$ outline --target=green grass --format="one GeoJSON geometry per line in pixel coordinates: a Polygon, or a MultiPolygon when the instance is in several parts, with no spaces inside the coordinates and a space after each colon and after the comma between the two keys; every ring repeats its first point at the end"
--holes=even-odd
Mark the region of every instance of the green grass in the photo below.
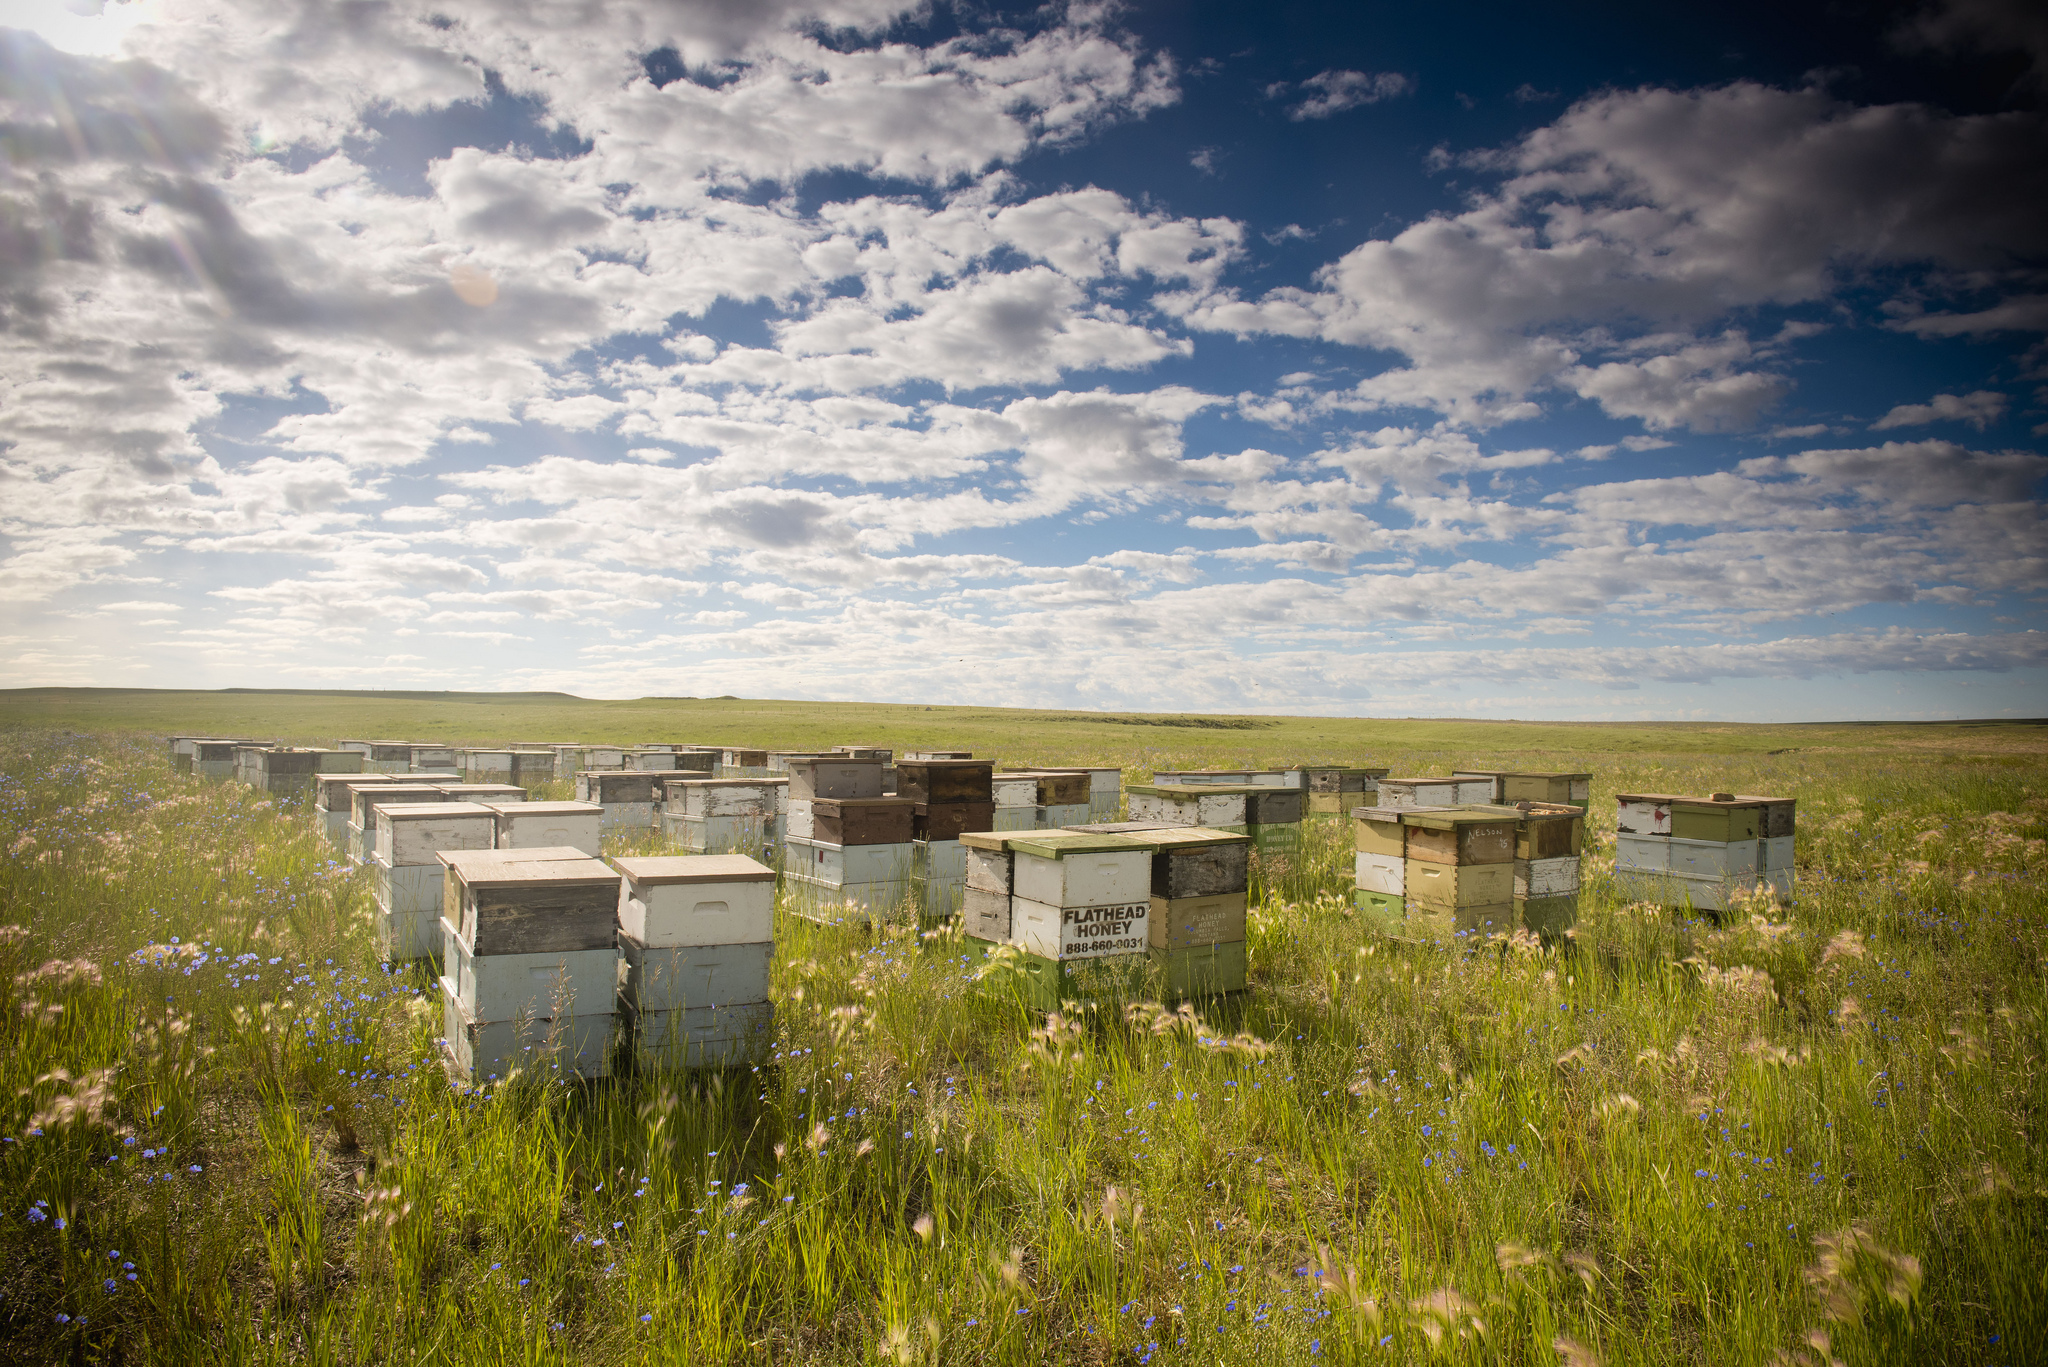
{"type": "MultiPolygon", "coordinates": [[[[1262,869],[1247,994],[1182,1010],[1140,1000],[1045,1020],[977,982],[957,940],[778,918],[776,1058],[757,1072],[623,1077],[589,1085],[530,1074],[465,1095],[433,1061],[440,1014],[425,975],[387,975],[372,954],[364,881],[338,868],[305,817],[242,789],[172,776],[160,740],[121,710],[0,730],[0,946],[0,1357],[19,1362],[1281,1362],[1737,1363],[1796,1353],[1857,1363],[2037,1361],[2048,1316],[2048,1164],[2042,1153],[2047,776],[2028,729],[1559,728],[1451,723],[1288,722],[1243,732],[1030,719],[1030,714],[729,703],[754,718],[662,720],[654,704],[562,704],[532,735],[954,745],[1047,762],[1174,766],[1327,757],[1426,770],[1541,754],[1597,773],[1588,889],[1570,953],[1493,945],[1453,954],[1377,939],[1349,914],[1347,833],[1323,822],[1293,866],[1262,869]],[[1614,790],[1724,788],[1800,797],[1798,900],[1713,925],[1615,899],[1608,875],[1614,790]]],[[[149,727],[280,731],[304,740],[390,730],[346,700],[303,699],[309,721],[147,712],[149,727]]]]}

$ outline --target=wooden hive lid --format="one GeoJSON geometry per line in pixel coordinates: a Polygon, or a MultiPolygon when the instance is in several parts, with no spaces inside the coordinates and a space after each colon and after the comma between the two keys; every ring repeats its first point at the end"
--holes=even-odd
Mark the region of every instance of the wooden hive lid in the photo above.
{"type": "Polygon", "coordinates": [[[423,820],[468,815],[486,817],[494,815],[492,808],[472,802],[451,801],[447,802],[398,805],[376,808],[382,815],[393,821],[423,820]]]}
{"type": "Polygon", "coordinates": [[[1157,783],[1129,785],[1125,790],[1130,793],[1182,797],[1198,797],[1225,795],[1263,793],[1275,791],[1269,787],[1246,784],[1207,784],[1157,783]]]}
{"type": "Polygon", "coordinates": [[[1514,805],[1523,820],[1583,820],[1584,814],[1581,808],[1566,804],[1529,802],[1514,805]]]}
{"type": "Polygon", "coordinates": [[[1377,806],[1359,806],[1351,809],[1350,813],[1353,818],[1371,822],[1393,824],[1399,824],[1405,811],[1415,809],[1407,809],[1377,806]]]}
{"type": "MultiPolygon", "coordinates": [[[[1428,776],[1395,776],[1388,774],[1381,776],[1379,781],[1383,784],[1455,784],[1461,780],[1452,775],[1428,776]]],[[[1476,777],[1491,776],[1482,771],[1466,771],[1476,777]]]]}
{"type": "Polygon", "coordinates": [[[603,815],[603,804],[572,801],[507,801],[481,804],[493,811],[505,814],[541,816],[552,815],[603,815]]]}
{"type": "Polygon", "coordinates": [[[1408,809],[1403,813],[1402,820],[1404,825],[1427,829],[1454,829],[1460,826],[1493,823],[1514,823],[1523,815],[1518,808],[1509,806],[1472,805],[1466,806],[1408,809]]]}
{"type": "Polygon", "coordinates": [[[446,851],[436,854],[440,861],[468,887],[511,886],[551,883],[601,885],[618,883],[618,873],[604,862],[570,846],[514,850],[446,851]]]}
{"type": "Polygon", "coordinates": [[[1054,832],[1034,831],[1007,832],[962,832],[958,838],[963,846],[985,851],[1002,852],[1011,850],[1018,842],[1054,832]]]}
{"type": "Polygon", "coordinates": [[[1788,799],[1745,795],[1685,795],[1616,793],[1616,802],[1644,802],[1667,805],[1727,809],[1768,805],[1792,800],[1788,799]]]}
{"type": "Polygon", "coordinates": [[[611,862],[634,883],[655,886],[742,882],[773,882],[774,871],[749,857],[737,854],[650,856],[618,856],[611,862]]]}
{"type": "Polygon", "coordinates": [[[1021,838],[1010,841],[1009,847],[1012,852],[1057,859],[1073,854],[1133,852],[1151,852],[1154,847],[1136,835],[1103,835],[1063,831],[1037,831],[1019,834],[1021,838]]]}

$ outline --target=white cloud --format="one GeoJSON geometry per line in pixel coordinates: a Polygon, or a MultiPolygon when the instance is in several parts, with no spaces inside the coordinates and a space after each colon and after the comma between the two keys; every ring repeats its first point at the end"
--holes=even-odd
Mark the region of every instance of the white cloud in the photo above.
{"type": "Polygon", "coordinates": [[[1416,86],[1412,78],[1393,72],[1371,73],[1345,69],[1328,69],[1300,82],[1300,89],[1311,93],[1287,110],[1289,119],[1296,121],[1326,119],[1338,113],[1411,93],[1416,86]]]}
{"type": "Polygon", "coordinates": [[[1937,394],[1926,404],[1904,404],[1893,407],[1872,426],[1873,430],[1887,430],[1898,427],[1924,425],[1942,421],[1964,422],[1979,430],[2002,417],[2008,405],[2008,396],[1996,391],[1978,390],[1965,395],[1937,394]]]}

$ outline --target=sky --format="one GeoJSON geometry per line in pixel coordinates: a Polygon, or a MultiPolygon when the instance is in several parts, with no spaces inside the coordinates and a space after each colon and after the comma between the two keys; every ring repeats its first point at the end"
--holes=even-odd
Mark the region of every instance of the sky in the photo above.
{"type": "Polygon", "coordinates": [[[2006,0],[1700,6],[1233,3],[900,4],[892,0],[0,0],[0,685],[558,689],[590,697],[714,695],[1155,711],[1733,721],[2048,716],[2048,117],[2048,10],[2006,0]]]}

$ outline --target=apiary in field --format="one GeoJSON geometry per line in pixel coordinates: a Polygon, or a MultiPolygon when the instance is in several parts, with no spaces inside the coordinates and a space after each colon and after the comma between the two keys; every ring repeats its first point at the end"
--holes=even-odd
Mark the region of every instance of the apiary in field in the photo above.
{"type": "Polygon", "coordinates": [[[1514,771],[1460,769],[1454,771],[1453,777],[1460,780],[1481,779],[1492,782],[1492,793],[1486,800],[1494,804],[1513,805],[1524,801],[1560,805],[1574,805],[1583,810],[1589,805],[1592,774],[1588,772],[1514,771]]]}
{"type": "Polygon", "coordinates": [[[652,772],[627,769],[614,771],[590,771],[577,773],[575,795],[577,801],[598,803],[604,810],[601,826],[602,832],[651,830],[655,827],[659,778],[652,772]]]}
{"type": "Polygon", "coordinates": [[[773,1013],[769,1001],[769,974],[773,956],[775,874],[767,866],[743,855],[625,857],[615,861],[623,877],[617,919],[624,975],[620,1001],[634,1028],[636,1057],[643,1067],[694,1067],[760,1063],[773,1041],[773,1013]]]}
{"type": "Polygon", "coordinates": [[[509,1074],[513,1068],[556,1067],[590,1077],[609,1073],[609,1048],[617,1005],[620,873],[572,848],[444,853],[443,947],[444,1063],[458,1081],[474,1083],[509,1074]]]}
{"type": "Polygon", "coordinates": [[[778,840],[778,807],[787,779],[762,776],[742,778],[669,778],[660,785],[663,796],[661,826],[666,837],[694,854],[760,853],[778,840]]]}
{"type": "Polygon", "coordinates": [[[496,812],[479,804],[444,801],[373,806],[374,825],[368,862],[376,911],[375,926],[381,956],[391,963],[426,958],[442,948],[438,925],[444,906],[443,853],[486,851],[495,847],[496,812]]]}
{"type": "Polygon", "coordinates": [[[1493,805],[1493,781],[1487,777],[1404,777],[1382,776],[1378,781],[1376,806],[1398,808],[1493,805]]]}
{"type": "Polygon", "coordinates": [[[1615,881],[1626,896],[1719,914],[1729,909],[1733,898],[1764,885],[1788,902],[1792,894],[1796,799],[1717,792],[1711,795],[1617,794],[1615,881]]]}
{"type": "Polygon", "coordinates": [[[1306,815],[1344,817],[1356,806],[1376,805],[1378,780],[1389,772],[1386,768],[1359,767],[1305,767],[1298,771],[1303,777],[1306,794],[1306,815]]]}
{"type": "Polygon", "coordinates": [[[564,801],[512,801],[496,800],[485,803],[496,815],[494,849],[572,848],[592,857],[600,855],[603,808],[595,803],[564,801]]]}

